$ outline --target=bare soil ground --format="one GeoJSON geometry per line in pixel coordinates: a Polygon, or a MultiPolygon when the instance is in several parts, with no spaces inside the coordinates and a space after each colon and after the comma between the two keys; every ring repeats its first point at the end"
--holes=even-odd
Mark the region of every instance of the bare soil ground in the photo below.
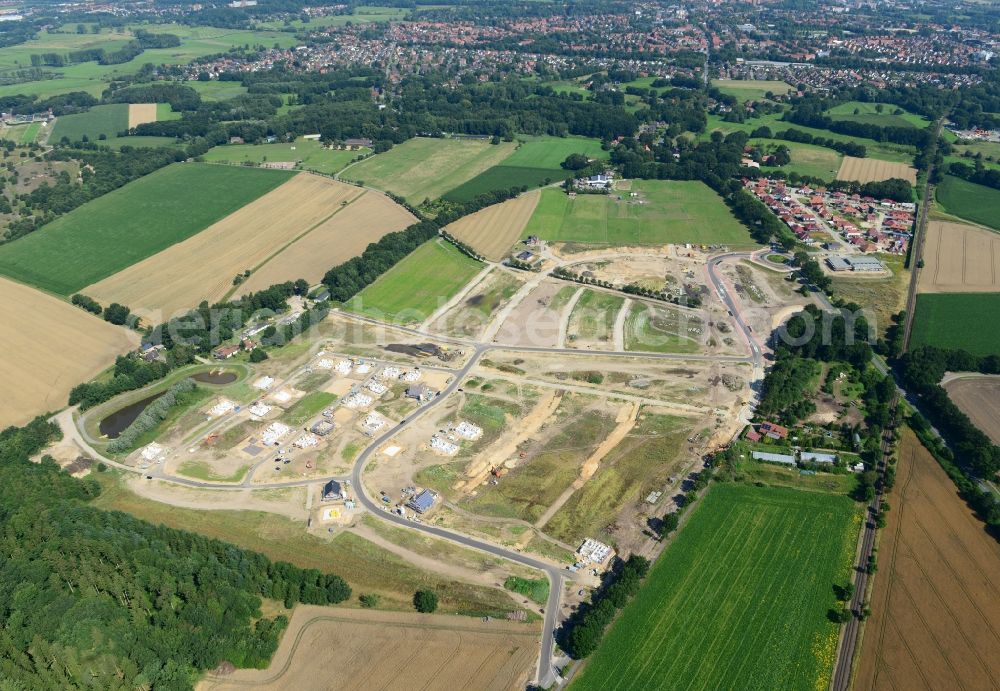
{"type": "Polygon", "coordinates": [[[115,301],[128,305],[154,323],[159,323],[181,311],[197,306],[201,301],[221,299],[233,286],[233,279],[239,273],[263,264],[286,245],[344,210],[342,204],[364,193],[358,188],[315,175],[299,174],[276,189],[190,238],[84,289],[84,293],[103,303],[115,301]]]}
{"type": "Polygon", "coordinates": [[[925,264],[918,278],[919,291],[925,293],[973,292],[1000,292],[1000,233],[967,224],[938,221],[931,221],[928,225],[928,233],[923,254],[925,264]]]}
{"type": "Polygon", "coordinates": [[[369,190],[338,213],[283,250],[254,272],[240,287],[238,295],[260,290],[279,283],[304,277],[311,284],[318,283],[328,270],[362,253],[368,244],[379,241],[386,234],[401,230],[416,221],[415,217],[383,194],[369,190]]]}
{"type": "Polygon", "coordinates": [[[249,688],[313,690],[344,689],[382,689],[394,687],[473,689],[521,689],[532,675],[537,655],[537,627],[496,621],[484,622],[452,616],[379,612],[301,605],[296,608],[271,664],[266,670],[240,670],[224,676],[209,674],[198,686],[199,691],[235,691],[249,688]]]}
{"type": "Polygon", "coordinates": [[[950,479],[909,430],[904,430],[895,490],[889,500],[892,506],[879,550],[879,571],[875,578],[871,606],[874,613],[866,626],[855,688],[861,691],[881,689],[1000,689],[1000,547],[966,506],[950,479]]]}
{"type": "Polygon", "coordinates": [[[516,198],[484,209],[450,224],[444,229],[458,239],[472,247],[491,261],[499,261],[506,257],[510,250],[520,237],[523,230],[534,211],[540,197],[540,191],[533,190],[516,198]]]}
{"type": "Polygon", "coordinates": [[[128,111],[128,125],[129,129],[145,123],[156,122],[157,118],[157,103],[144,103],[142,104],[130,104],[128,111]]]}
{"type": "Polygon", "coordinates": [[[116,356],[138,345],[138,336],[124,328],[116,327],[70,304],[28,287],[5,279],[0,279],[0,374],[3,392],[0,402],[0,429],[13,425],[23,424],[39,414],[66,407],[69,390],[78,384],[95,376],[113,363],[116,356]]]}
{"type": "Polygon", "coordinates": [[[898,178],[906,180],[912,184],[916,185],[916,170],[911,166],[904,163],[891,162],[870,158],[857,158],[845,155],[836,179],[848,181],[857,181],[862,183],[886,180],[892,178],[898,178]]]}
{"type": "Polygon", "coordinates": [[[542,347],[555,347],[558,341],[562,311],[567,301],[566,296],[576,289],[574,285],[555,281],[543,281],[518,304],[497,333],[496,341],[509,344],[542,347]]]}
{"type": "Polygon", "coordinates": [[[453,306],[432,323],[429,328],[434,332],[458,337],[479,338],[495,317],[525,283],[520,275],[504,270],[495,270],[482,281],[471,289],[453,306]]]}
{"type": "Polygon", "coordinates": [[[949,396],[960,409],[969,416],[973,423],[988,436],[996,444],[1000,444],[1000,376],[972,375],[955,378],[943,384],[949,396]]]}

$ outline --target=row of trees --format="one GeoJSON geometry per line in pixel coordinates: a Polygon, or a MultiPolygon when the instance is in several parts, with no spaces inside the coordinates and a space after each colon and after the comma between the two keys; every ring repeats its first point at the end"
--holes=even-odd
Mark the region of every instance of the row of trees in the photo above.
{"type": "Polygon", "coordinates": [[[809,95],[798,100],[794,108],[784,114],[783,119],[802,126],[828,130],[840,134],[905,145],[911,145],[921,149],[933,136],[932,128],[921,128],[913,126],[881,126],[865,122],[834,119],[825,114],[828,109],[834,106],[839,102],[809,95]]]}
{"type": "Polygon", "coordinates": [[[109,444],[108,449],[111,453],[119,453],[130,450],[135,447],[141,436],[152,430],[166,418],[172,408],[186,400],[190,394],[196,390],[197,386],[194,380],[186,378],[174,385],[158,398],[147,406],[137,418],[109,444]]]}

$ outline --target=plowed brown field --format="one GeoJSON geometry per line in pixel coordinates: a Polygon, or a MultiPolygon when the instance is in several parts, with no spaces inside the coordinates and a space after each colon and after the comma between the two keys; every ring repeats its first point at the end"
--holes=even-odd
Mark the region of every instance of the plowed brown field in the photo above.
{"type": "Polygon", "coordinates": [[[445,230],[458,239],[472,247],[491,261],[499,261],[503,259],[518,239],[532,215],[540,197],[539,190],[533,190],[514,199],[484,209],[463,218],[447,226],[445,230]]]}
{"type": "Polygon", "coordinates": [[[842,162],[836,179],[848,181],[857,181],[861,183],[886,180],[892,178],[898,178],[906,180],[912,184],[916,185],[916,169],[904,163],[884,161],[872,158],[858,158],[845,156],[842,162]]]}
{"type": "Polygon", "coordinates": [[[121,327],[116,327],[65,302],[23,285],[0,278],[0,378],[3,394],[0,398],[0,429],[27,422],[37,415],[65,407],[70,388],[96,375],[113,363],[115,357],[138,345],[138,336],[121,327]]]}
{"type": "MultiPolygon", "coordinates": [[[[190,238],[86,288],[82,292],[104,303],[115,301],[127,305],[151,321],[160,322],[180,312],[197,306],[202,300],[217,301],[233,288],[233,278],[242,271],[260,267],[288,246],[348,208],[344,204],[364,194],[363,190],[323,177],[303,173],[190,238]]],[[[298,274],[281,278],[294,281],[298,274]]]]}
{"type": "Polygon", "coordinates": [[[142,104],[130,104],[128,112],[128,126],[130,129],[145,123],[156,122],[157,118],[157,103],[144,103],[142,104]]]}
{"type": "Polygon", "coordinates": [[[382,194],[369,190],[338,213],[283,250],[257,270],[240,287],[239,294],[260,290],[281,282],[304,278],[312,284],[317,283],[328,270],[359,254],[371,243],[376,242],[386,234],[403,229],[417,220],[411,213],[382,194]]]}
{"type": "Polygon", "coordinates": [[[266,670],[240,670],[225,676],[208,675],[197,687],[199,691],[241,691],[247,688],[303,691],[343,689],[523,689],[533,673],[538,656],[538,627],[493,621],[489,623],[463,617],[370,611],[298,605],[270,665],[266,670]]]}
{"type": "Polygon", "coordinates": [[[983,376],[963,376],[947,382],[944,387],[953,401],[972,421],[982,431],[996,444],[1000,444],[1000,376],[981,375],[983,376]]]}
{"type": "Polygon", "coordinates": [[[1000,292],[1000,233],[961,223],[933,221],[928,224],[923,257],[926,264],[919,274],[918,283],[919,291],[925,293],[960,292],[1000,292]]]}
{"type": "Polygon", "coordinates": [[[983,524],[972,515],[949,478],[908,428],[902,438],[896,488],[889,500],[892,506],[879,548],[879,570],[875,578],[871,605],[873,613],[866,627],[855,687],[859,691],[884,690],[1000,689],[1000,545],[984,531],[983,524]]]}

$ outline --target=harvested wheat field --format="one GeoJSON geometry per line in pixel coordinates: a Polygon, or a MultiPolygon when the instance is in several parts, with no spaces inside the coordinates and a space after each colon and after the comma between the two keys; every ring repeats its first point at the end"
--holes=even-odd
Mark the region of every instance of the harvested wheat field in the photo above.
{"type": "Polygon", "coordinates": [[[318,283],[328,270],[362,253],[369,244],[379,241],[386,234],[404,229],[417,220],[410,212],[381,193],[368,190],[341,211],[287,247],[254,272],[248,280],[240,286],[239,295],[259,290],[281,282],[303,278],[313,284],[318,283]]]}
{"type": "Polygon", "coordinates": [[[923,254],[924,264],[918,279],[918,290],[923,293],[969,292],[1000,292],[1000,233],[961,223],[930,221],[928,225],[923,254]]]}
{"type": "Polygon", "coordinates": [[[541,194],[537,189],[500,204],[491,206],[463,218],[447,226],[445,230],[459,240],[469,245],[491,261],[500,261],[507,255],[511,248],[520,237],[538,202],[541,194]]]}
{"type": "Polygon", "coordinates": [[[957,493],[956,487],[911,431],[906,428],[902,440],[895,488],[889,499],[892,507],[882,535],[871,603],[873,614],[866,625],[855,687],[859,691],[877,690],[1000,689],[1000,545],[986,533],[982,522],[975,518],[957,493]]]}
{"type": "MultiPolygon", "coordinates": [[[[197,234],[81,291],[103,303],[114,301],[127,305],[150,321],[158,323],[180,312],[197,306],[202,300],[217,301],[233,290],[233,277],[247,269],[254,269],[264,264],[287,246],[344,211],[348,203],[365,193],[361,189],[328,178],[302,173],[197,234]]],[[[298,275],[282,278],[294,280],[298,275]]]]}
{"type": "Polygon", "coordinates": [[[142,104],[130,104],[128,108],[128,125],[129,129],[133,128],[141,124],[153,122],[157,121],[157,103],[144,103],[142,104]]]}
{"type": "Polygon", "coordinates": [[[893,178],[903,179],[914,185],[916,184],[916,169],[904,163],[890,162],[872,158],[857,158],[849,156],[845,156],[842,162],[836,179],[848,181],[857,181],[862,183],[887,180],[893,178]]]}
{"type": "Polygon", "coordinates": [[[1000,445],[1000,376],[992,375],[961,375],[946,381],[943,385],[952,401],[970,418],[974,425],[982,431],[996,444],[1000,445]]]}
{"type": "Polygon", "coordinates": [[[138,345],[138,336],[121,327],[116,327],[67,303],[23,285],[0,278],[0,367],[3,394],[0,398],[0,429],[25,423],[39,414],[64,408],[71,388],[95,376],[114,362],[116,356],[138,345]]]}
{"type": "Polygon", "coordinates": [[[238,670],[228,675],[210,674],[197,686],[199,691],[235,691],[249,688],[303,691],[341,689],[435,688],[440,689],[523,689],[534,674],[537,659],[539,631],[537,626],[442,615],[425,615],[298,605],[269,667],[264,670],[238,670]]]}

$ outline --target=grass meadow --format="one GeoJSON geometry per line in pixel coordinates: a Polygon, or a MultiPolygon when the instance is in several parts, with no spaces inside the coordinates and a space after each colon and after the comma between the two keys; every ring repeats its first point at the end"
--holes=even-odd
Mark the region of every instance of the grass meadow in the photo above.
{"type": "Polygon", "coordinates": [[[791,86],[784,81],[776,80],[744,80],[714,79],[711,84],[716,87],[722,92],[744,100],[759,100],[765,98],[766,93],[770,92],[774,94],[784,94],[791,90],[791,86]]]}
{"type": "Polygon", "coordinates": [[[482,264],[470,258],[446,241],[436,239],[426,242],[367,287],[345,305],[347,310],[401,323],[415,323],[423,321],[456,293],[483,268],[482,264]]]}
{"type": "Polygon", "coordinates": [[[101,134],[108,138],[115,137],[128,130],[129,118],[129,104],[124,104],[96,105],[86,112],[58,117],[54,123],[51,137],[53,142],[60,142],[64,136],[71,142],[82,141],[85,136],[92,142],[97,142],[101,134]]]}
{"type": "Polygon", "coordinates": [[[817,177],[823,180],[834,180],[839,171],[843,156],[838,152],[828,148],[814,145],[771,139],[764,139],[756,138],[750,140],[750,144],[757,145],[769,153],[783,145],[789,148],[791,163],[780,167],[761,166],[765,171],[778,170],[788,173],[795,172],[801,175],[817,177]]]}
{"type": "Polygon", "coordinates": [[[609,153],[601,149],[599,140],[582,137],[561,137],[546,136],[527,138],[519,141],[517,148],[501,162],[443,195],[447,200],[466,201],[490,191],[518,186],[536,187],[550,182],[563,180],[573,174],[560,166],[569,154],[577,153],[584,154],[591,158],[607,160],[609,153]]]}
{"type": "Polygon", "coordinates": [[[630,189],[617,190],[609,195],[578,195],[573,199],[559,189],[545,189],[533,215],[521,236],[536,235],[548,241],[615,246],[679,243],[753,245],[747,229],[735,218],[723,201],[714,191],[699,181],[676,181],[634,180],[630,189]],[[637,193],[636,197],[630,197],[630,192],[637,193]]]}
{"type": "Polygon", "coordinates": [[[848,582],[861,518],[857,505],[845,496],[735,484],[715,484],[653,567],[641,590],[618,618],[572,689],[692,689],[803,690],[824,689],[829,685],[835,659],[839,627],[827,618],[829,609],[837,607],[833,586],[848,582]]]}
{"type": "Polygon", "coordinates": [[[1000,191],[992,188],[967,181],[960,178],[948,175],[936,188],[936,199],[947,213],[1000,231],[1000,191]]]}
{"type": "Polygon", "coordinates": [[[929,345],[942,348],[961,349],[976,355],[1000,354],[1000,327],[994,317],[1000,313],[1000,293],[940,293],[936,294],[918,294],[912,334],[912,346],[929,345]]]}
{"type": "Polygon", "coordinates": [[[405,197],[411,204],[418,204],[427,199],[436,199],[505,159],[514,149],[514,143],[491,144],[483,140],[428,138],[417,137],[395,146],[387,152],[373,156],[345,170],[343,178],[405,197]]]}
{"type": "Polygon", "coordinates": [[[925,127],[930,123],[922,117],[906,111],[891,104],[881,104],[853,101],[837,105],[826,113],[835,120],[856,122],[884,127],[925,127]],[[877,106],[882,106],[882,112],[878,113],[877,106]],[[895,114],[898,109],[901,113],[895,114]]]}
{"type": "Polygon", "coordinates": [[[119,271],[197,233],[288,180],[294,173],[261,169],[193,164],[173,164],[89,202],[29,235],[0,247],[0,274],[55,293],[68,295],[119,271]]]}
{"type": "Polygon", "coordinates": [[[204,154],[205,160],[211,162],[225,162],[237,164],[248,162],[259,164],[265,162],[301,162],[301,168],[327,174],[335,174],[363,152],[329,149],[325,148],[322,144],[316,141],[299,138],[292,143],[225,145],[214,147],[204,154]]]}

